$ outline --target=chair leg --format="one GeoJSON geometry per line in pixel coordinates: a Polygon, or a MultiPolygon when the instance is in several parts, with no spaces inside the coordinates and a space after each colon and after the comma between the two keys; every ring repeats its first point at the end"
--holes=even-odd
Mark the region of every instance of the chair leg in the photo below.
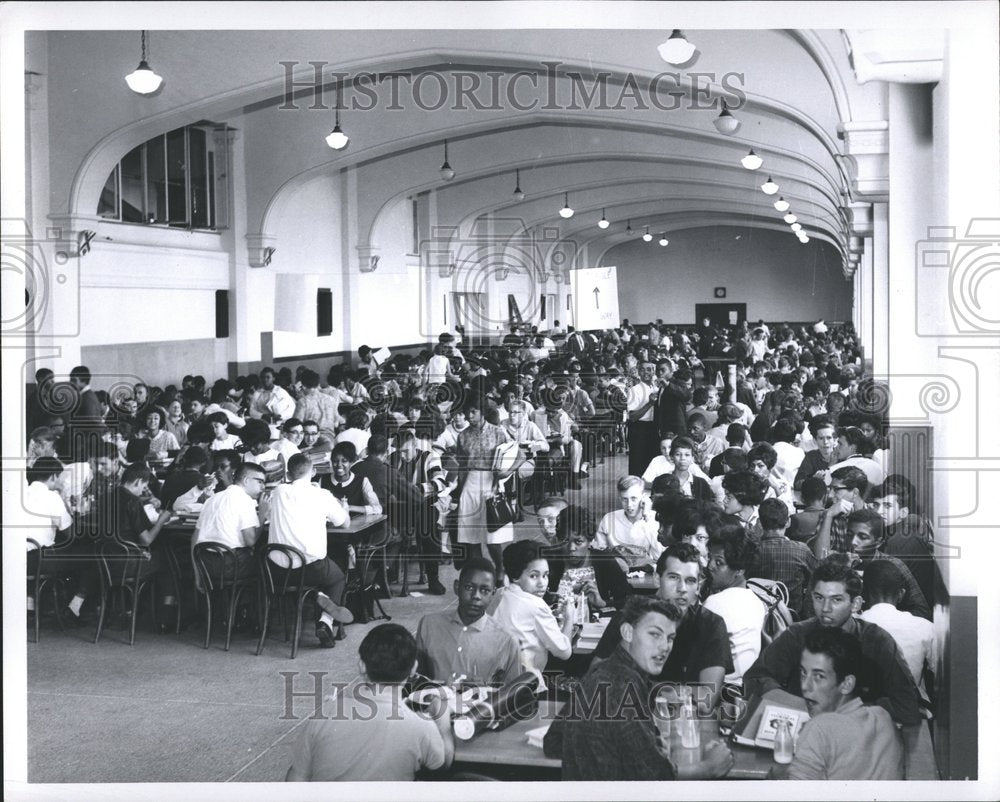
{"type": "Polygon", "coordinates": [[[267,599],[265,594],[261,595],[266,597],[261,601],[260,608],[262,611],[260,626],[260,633],[255,655],[259,657],[263,650],[268,631],[268,627],[270,614],[271,599],[267,599]]]}
{"type": "Polygon", "coordinates": [[[235,615],[238,604],[243,588],[239,587],[237,588],[230,588],[228,600],[228,609],[225,651],[229,651],[230,648],[231,638],[235,615]]]}
{"type": "Polygon", "coordinates": [[[98,643],[101,635],[104,623],[108,601],[108,595],[102,583],[100,595],[98,618],[94,640],[94,644],[98,643]]]}
{"type": "Polygon", "coordinates": [[[212,621],[213,616],[212,614],[211,591],[206,588],[205,596],[206,614],[205,624],[206,632],[203,649],[208,649],[211,643],[212,621]]]}
{"type": "Polygon", "coordinates": [[[131,611],[130,630],[129,645],[133,646],[134,644],[138,613],[139,603],[142,585],[137,583],[137,586],[131,590],[132,600],[131,611]]]}
{"type": "Polygon", "coordinates": [[[295,624],[294,629],[294,635],[291,650],[291,660],[296,657],[298,649],[302,626],[302,619],[304,611],[304,605],[306,594],[305,592],[300,592],[297,599],[295,624]]]}
{"type": "Polygon", "coordinates": [[[40,610],[41,593],[44,588],[44,581],[36,579],[33,596],[34,608],[34,642],[38,644],[40,637],[40,610]]]}

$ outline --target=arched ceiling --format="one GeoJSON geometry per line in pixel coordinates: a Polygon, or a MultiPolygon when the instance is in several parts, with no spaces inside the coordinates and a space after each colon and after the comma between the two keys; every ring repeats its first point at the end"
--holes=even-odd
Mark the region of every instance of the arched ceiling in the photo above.
{"type": "Polygon", "coordinates": [[[239,130],[247,165],[247,231],[264,235],[284,198],[317,177],[356,171],[359,247],[379,248],[380,214],[402,198],[433,192],[436,221],[465,232],[495,217],[518,219],[524,231],[552,227],[598,254],[623,241],[627,219],[635,231],[672,232],[714,223],[788,229],[759,185],[771,175],[807,233],[848,252],[850,179],[838,130],[846,122],[885,119],[880,84],[858,85],[851,71],[843,38],[838,30],[685,30],[699,51],[683,68],[666,64],[656,52],[668,30],[416,30],[404,31],[152,31],[150,59],[166,84],[154,97],[138,97],[127,90],[120,77],[134,68],[139,43],[136,32],[53,32],[46,36],[50,128],[72,127],[77,136],[52,156],[52,208],[88,214],[112,165],[133,146],[159,132],[200,119],[226,120],[239,130]],[[323,141],[333,124],[334,85],[344,80],[342,126],[352,139],[345,151],[331,151],[323,141]],[[731,137],[718,132],[713,125],[725,98],[741,126],[731,137]],[[446,183],[438,173],[446,138],[456,178],[446,183]],[[744,169],[739,161],[752,146],[765,163],[757,172],[744,169]],[[566,192],[576,213],[569,221],[558,216],[566,192]],[[512,199],[516,169],[526,200],[512,199]],[[323,99],[316,97],[316,65],[319,61],[323,99]],[[596,226],[603,212],[613,224],[605,230],[596,226]]]}

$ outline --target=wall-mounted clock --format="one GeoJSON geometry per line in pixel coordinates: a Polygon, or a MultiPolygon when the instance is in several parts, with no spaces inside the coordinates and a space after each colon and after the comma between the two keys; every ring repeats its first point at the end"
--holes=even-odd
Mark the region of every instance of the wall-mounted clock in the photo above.
{"type": "Polygon", "coordinates": [[[726,298],[727,292],[726,287],[714,287],[714,297],[720,299],[726,298]]]}

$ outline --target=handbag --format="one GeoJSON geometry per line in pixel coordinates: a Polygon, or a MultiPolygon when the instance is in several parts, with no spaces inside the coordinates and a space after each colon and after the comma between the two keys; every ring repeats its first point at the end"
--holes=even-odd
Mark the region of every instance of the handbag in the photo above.
{"type": "Polygon", "coordinates": [[[506,493],[501,491],[485,499],[487,532],[492,533],[512,523],[514,519],[514,511],[506,493]]]}

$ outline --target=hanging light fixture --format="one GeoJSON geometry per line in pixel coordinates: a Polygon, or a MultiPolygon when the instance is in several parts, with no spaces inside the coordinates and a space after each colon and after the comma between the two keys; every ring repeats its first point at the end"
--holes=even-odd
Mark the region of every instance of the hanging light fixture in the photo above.
{"type": "Polygon", "coordinates": [[[327,145],[331,148],[337,150],[343,149],[349,143],[349,137],[341,130],[339,117],[340,105],[340,83],[338,82],[337,87],[335,107],[335,126],[331,132],[325,139],[327,145]]]}
{"type": "Polygon", "coordinates": [[[151,69],[147,61],[147,31],[143,30],[141,34],[141,59],[136,70],[125,77],[127,84],[131,90],[139,94],[146,95],[155,92],[160,86],[163,79],[151,69]]]}
{"type": "Polygon", "coordinates": [[[571,218],[574,214],[574,210],[569,206],[568,201],[568,193],[564,193],[564,207],[559,211],[559,215],[565,219],[571,218]]]}
{"type": "Polygon", "coordinates": [[[797,222],[797,217],[793,213],[789,212],[783,216],[783,220],[787,223],[791,224],[797,222]]]}
{"type": "Polygon", "coordinates": [[[762,158],[756,155],[752,147],[748,154],[741,159],[741,163],[747,170],[755,170],[759,169],[763,162],[762,158]]]}
{"type": "Polygon", "coordinates": [[[607,229],[610,225],[609,221],[606,218],[605,209],[602,208],[602,218],[598,223],[598,227],[602,229],[607,229]]]}
{"type": "Polygon", "coordinates": [[[799,232],[802,228],[801,224],[797,223],[792,223],[790,227],[793,232],[799,232]]]}
{"type": "Polygon", "coordinates": [[[776,194],[780,186],[773,181],[772,177],[769,176],[767,180],[760,187],[765,194],[770,195],[776,194]]]}
{"type": "Polygon", "coordinates": [[[719,132],[725,135],[731,135],[735,133],[740,126],[740,121],[732,115],[728,109],[726,101],[722,99],[722,110],[719,116],[712,122],[719,132]]]}
{"type": "Polygon", "coordinates": [[[653,237],[649,230],[648,226],[645,227],[645,232],[642,236],[642,239],[646,242],[652,242],[653,237]]]}
{"type": "Polygon", "coordinates": [[[789,202],[785,201],[783,197],[779,197],[779,199],[773,203],[775,209],[780,212],[784,212],[788,210],[790,206],[789,202]]]}
{"type": "Polygon", "coordinates": [[[632,236],[634,232],[630,224],[630,218],[627,222],[627,226],[625,230],[626,235],[628,236],[632,236]]]}
{"type": "Polygon", "coordinates": [[[515,189],[513,193],[513,197],[515,201],[519,202],[525,200],[525,193],[521,190],[519,180],[519,167],[516,171],[516,184],[515,189]]]}
{"type": "Polygon", "coordinates": [[[665,247],[670,243],[666,236],[664,232],[660,234],[659,245],[665,247]]]}
{"type": "Polygon", "coordinates": [[[691,59],[697,47],[686,40],[682,32],[675,28],[668,39],[658,46],[658,52],[662,59],[668,63],[676,65],[680,65],[685,63],[691,59]]]}
{"type": "Polygon", "coordinates": [[[799,237],[799,241],[803,244],[808,243],[810,239],[807,235],[804,234],[804,232],[799,232],[803,235],[799,237]]]}
{"type": "Polygon", "coordinates": [[[446,138],[444,141],[444,161],[439,170],[441,177],[446,181],[451,181],[456,175],[455,170],[450,165],[448,159],[448,143],[446,138]]]}

